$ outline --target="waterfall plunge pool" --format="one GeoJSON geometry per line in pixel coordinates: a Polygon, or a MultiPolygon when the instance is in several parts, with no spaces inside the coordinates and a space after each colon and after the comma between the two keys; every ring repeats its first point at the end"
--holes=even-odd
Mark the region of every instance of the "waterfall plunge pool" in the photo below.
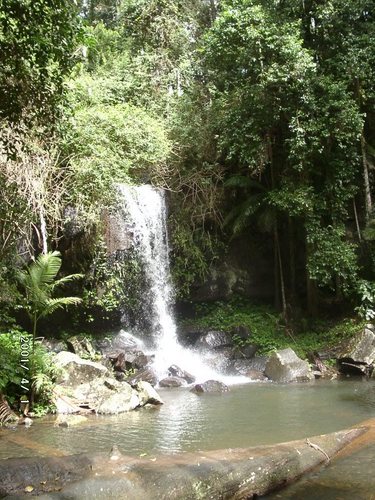
{"type": "MultiPolygon", "coordinates": [[[[150,456],[188,451],[242,447],[281,442],[334,431],[352,426],[373,417],[375,413],[375,381],[345,381],[317,381],[307,384],[280,385],[269,383],[254,383],[241,386],[232,386],[229,393],[196,395],[183,388],[159,391],[165,402],[161,407],[145,409],[111,417],[90,416],[87,422],[76,427],[66,428],[54,427],[54,417],[47,417],[35,422],[30,428],[19,427],[15,430],[0,429],[0,458],[69,454],[85,452],[109,451],[114,443],[126,454],[150,456]]],[[[335,461],[321,471],[310,476],[283,492],[275,493],[272,498],[298,498],[321,499],[356,498],[371,499],[375,489],[375,479],[369,472],[375,466],[375,446],[373,445],[349,457],[335,461]],[[306,497],[303,491],[304,484],[306,489],[306,497]]]]}

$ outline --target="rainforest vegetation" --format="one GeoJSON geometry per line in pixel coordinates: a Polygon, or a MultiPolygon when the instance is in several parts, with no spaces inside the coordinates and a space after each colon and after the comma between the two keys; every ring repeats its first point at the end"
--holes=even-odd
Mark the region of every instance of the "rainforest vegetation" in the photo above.
{"type": "MultiPolygon", "coordinates": [[[[32,331],[24,313],[31,310],[18,276],[40,253],[62,252],[62,276],[82,274],[83,279],[69,281],[67,294],[84,298],[78,306],[68,310],[71,328],[86,329],[100,318],[102,326],[110,325],[119,303],[135,308],[133,295],[138,269],[136,261],[113,264],[107,255],[103,235],[103,215],[114,207],[114,183],[150,183],[168,190],[172,270],[177,297],[182,304],[194,300],[194,292],[227,257],[229,249],[241,245],[247,268],[256,262],[254,247],[267,256],[272,275],[271,291],[264,307],[290,332],[303,326],[303,318],[338,312],[368,320],[375,316],[375,214],[373,205],[375,152],[375,6],[373,0],[167,0],[0,0],[0,326],[3,333],[19,332],[21,327],[32,331]]],[[[205,311],[215,324],[222,313],[222,325],[229,321],[226,304],[205,311]]],[[[10,368],[0,376],[0,391],[11,382],[10,368]]],[[[2,353],[13,351],[10,338],[2,336],[2,353]]],[[[233,300],[229,315],[246,314],[242,305],[234,312],[233,300]]],[[[264,347],[275,345],[264,332],[264,347]]],[[[258,317],[256,307],[247,317],[258,317]]]]}

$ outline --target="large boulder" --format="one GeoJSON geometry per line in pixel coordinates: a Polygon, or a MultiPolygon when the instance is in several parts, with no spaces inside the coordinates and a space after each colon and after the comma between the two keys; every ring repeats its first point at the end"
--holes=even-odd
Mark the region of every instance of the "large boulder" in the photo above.
{"type": "Polygon", "coordinates": [[[349,345],[344,353],[339,356],[337,361],[340,373],[349,375],[363,375],[370,376],[373,371],[375,360],[375,340],[374,325],[367,325],[364,329],[350,341],[349,345]]]}
{"type": "Polygon", "coordinates": [[[81,384],[89,382],[101,377],[105,376],[108,372],[107,368],[101,364],[80,358],[78,355],[67,351],[61,351],[55,356],[54,360],[57,367],[61,369],[61,372],[57,380],[58,383],[75,387],[81,384]]]}
{"type": "Polygon", "coordinates": [[[140,381],[136,387],[141,406],[148,404],[158,405],[165,404],[161,398],[154,388],[149,383],[144,381],[140,381]]]}
{"type": "Polygon", "coordinates": [[[143,348],[143,342],[130,333],[124,330],[120,330],[120,332],[115,335],[111,337],[107,337],[98,341],[97,344],[102,353],[106,354],[110,352],[122,351],[133,350],[138,350],[143,348]]]}
{"type": "Polygon", "coordinates": [[[141,401],[138,394],[129,384],[125,383],[121,383],[119,388],[112,390],[110,394],[105,396],[100,399],[95,409],[98,414],[117,414],[127,412],[132,410],[139,406],[140,406],[141,401]]]}
{"type": "Polygon", "coordinates": [[[144,354],[143,351],[137,350],[131,350],[127,351],[118,351],[107,354],[106,357],[110,359],[112,364],[115,371],[121,372],[125,372],[130,370],[139,369],[146,367],[148,363],[152,360],[152,357],[144,354]]]}
{"type": "Polygon", "coordinates": [[[136,387],[138,383],[138,382],[143,381],[147,382],[154,386],[158,383],[158,378],[154,370],[150,367],[145,367],[145,368],[138,370],[135,374],[128,377],[127,381],[131,386],[136,387]]]}
{"type": "Polygon", "coordinates": [[[213,380],[208,380],[203,383],[197,384],[191,389],[191,392],[198,394],[203,393],[221,393],[226,392],[230,389],[225,384],[219,381],[213,380]]]}
{"type": "Polygon", "coordinates": [[[310,367],[307,362],[299,358],[291,348],[281,350],[277,351],[271,355],[267,362],[265,369],[265,375],[272,380],[276,382],[285,383],[296,381],[306,381],[313,380],[314,376],[310,367]]]}
{"type": "Polygon", "coordinates": [[[218,330],[219,331],[213,330],[206,333],[199,338],[195,344],[195,347],[199,349],[220,349],[224,347],[231,346],[233,345],[232,339],[231,335],[227,332],[218,330]]]}

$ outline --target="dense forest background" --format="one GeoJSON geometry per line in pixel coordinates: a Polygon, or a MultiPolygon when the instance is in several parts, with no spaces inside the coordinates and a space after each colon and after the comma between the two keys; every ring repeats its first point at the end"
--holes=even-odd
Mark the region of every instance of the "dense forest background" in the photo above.
{"type": "Polygon", "coordinates": [[[74,291],[83,297],[79,322],[91,322],[96,314],[108,321],[120,302],[131,307],[137,265],[132,260],[114,265],[107,254],[104,241],[105,213],[115,205],[113,183],[149,183],[168,189],[172,271],[179,300],[186,303],[195,298],[198,288],[236,252],[240,254],[245,269],[258,268],[260,254],[269,271],[270,285],[262,298],[280,310],[284,321],[289,324],[298,310],[305,315],[346,308],[370,319],[375,315],[375,216],[373,208],[375,149],[375,53],[374,2],[353,0],[224,0],[114,0],[74,2],[70,0],[0,0],[0,312],[2,329],[14,323],[22,304],[15,274],[23,264],[48,249],[62,251],[65,273],[80,272],[86,276],[74,291]]]}

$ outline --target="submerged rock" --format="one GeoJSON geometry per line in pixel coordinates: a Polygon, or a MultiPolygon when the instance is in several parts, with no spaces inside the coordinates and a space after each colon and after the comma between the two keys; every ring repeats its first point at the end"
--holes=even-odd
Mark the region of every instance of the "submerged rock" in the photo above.
{"type": "Polygon", "coordinates": [[[299,358],[291,348],[281,350],[277,351],[271,355],[267,362],[265,369],[265,375],[272,380],[276,382],[286,383],[296,381],[306,381],[313,380],[314,376],[310,367],[307,362],[299,358]]]}
{"type": "Polygon", "coordinates": [[[213,380],[208,380],[203,383],[199,384],[196,384],[191,390],[191,392],[198,393],[204,393],[209,392],[220,393],[229,391],[229,388],[223,383],[219,381],[213,380]]]}
{"type": "Polygon", "coordinates": [[[64,427],[70,427],[79,425],[83,423],[87,422],[87,418],[81,415],[58,415],[58,416],[55,421],[55,426],[64,427]]]}

